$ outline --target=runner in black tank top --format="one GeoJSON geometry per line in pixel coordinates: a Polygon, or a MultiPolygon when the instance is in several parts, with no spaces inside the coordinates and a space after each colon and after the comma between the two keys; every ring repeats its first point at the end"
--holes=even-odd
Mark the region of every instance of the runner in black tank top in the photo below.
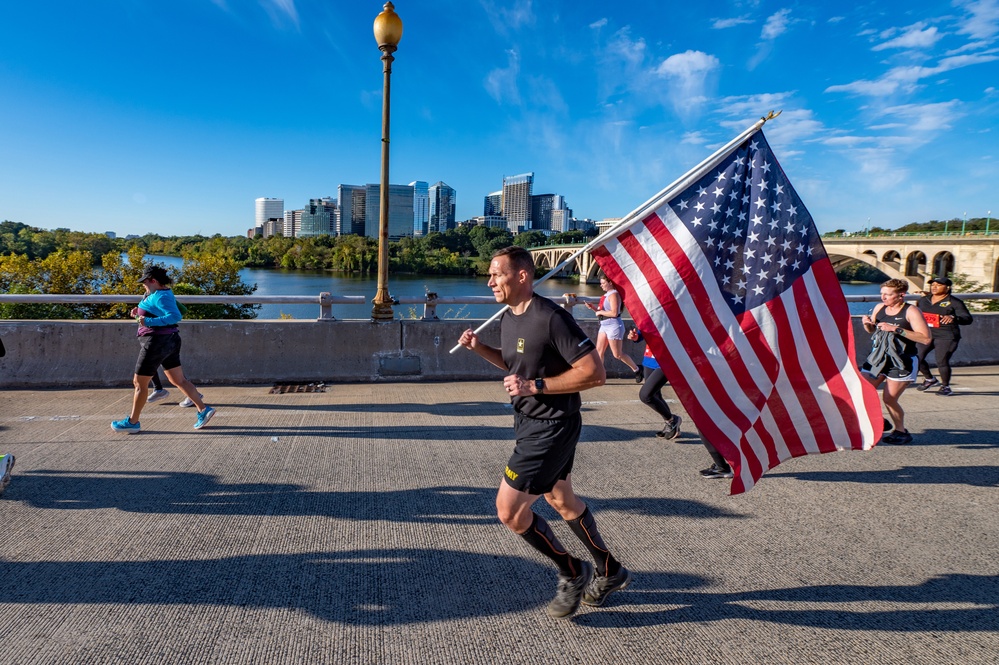
{"type": "Polygon", "coordinates": [[[927,343],[931,336],[921,312],[917,308],[904,302],[909,283],[899,279],[892,279],[882,284],[881,291],[882,304],[877,306],[872,315],[864,315],[863,322],[866,331],[872,334],[872,352],[862,367],[865,377],[876,387],[884,386],[882,392],[884,404],[894,426],[894,431],[882,437],[882,442],[893,444],[908,444],[913,438],[904,426],[904,412],[899,403],[899,397],[915,378],[917,368],[916,343],[927,343]]]}

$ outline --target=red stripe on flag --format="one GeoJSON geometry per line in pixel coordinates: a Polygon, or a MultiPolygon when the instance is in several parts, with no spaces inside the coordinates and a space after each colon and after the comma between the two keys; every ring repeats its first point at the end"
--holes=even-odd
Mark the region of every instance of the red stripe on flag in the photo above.
{"type": "MultiPolygon", "coordinates": [[[[843,442],[847,447],[854,448],[862,447],[862,436],[859,419],[861,415],[850,394],[849,389],[833,353],[834,347],[839,354],[846,355],[849,337],[843,330],[851,324],[848,315],[843,325],[819,320],[816,307],[807,307],[799,306],[798,310],[802,328],[808,331],[816,331],[815,335],[809,335],[809,351],[815,360],[816,368],[821,375],[821,383],[818,376],[812,382],[814,389],[819,387],[820,383],[825,384],[847,433],[847,441],[843,442]]],[[[826,258],[812,265],[812,273],[828,271],[833,274],[831,264],[826,258]]],[[[801,290],[796,283],[794,290],[795,299],[808,297],[803,280],[800,280],[801,290]]],[[[824,292],[830,295],[823,301],[834,306],[839,299],[834,292],[824,292]]],[[[836,442],[831,442],[828,449],[822,448],[823,452],[830,452],[837,449],[836,442]]],[[[868,383],[858,376],[861,383],[868,383]]]]}
{"type": "MultiPolygon", "coordinates": [[[[880,398],[877,391],[860,373],[854,361],[856,357],[856,349],[851,318],[845,297],[834,296],[827,299],[828,311],[836,322],[845,355],[848,360],[848,367],[837,371],[836,380],[843,380],[842,393],[847,404],[843,404],[841,410],[848,412],[844,417],[855,424],[855,434],[850,437],[851,447],[855,449],[863,449],[863,436],[860,419],[866,417],[873,429],[873,441],[878,441],[883,433],[883,423],[880,398]],[[849,395],[842,372],[848,372],[859,381],[863,403],[858,403],[849,395]]],[[[824,294],[841,294],[842,290],[830,261],[826,258],[813,264],[813,274],[819,291],[824,294]]]]}
{"type": "MultiPolygon", "coordinates": [[[[623,292],[626,307],[645,338],[687,412],[701,432],[733,467],[734,472],[739,473],[740,457],[736,442],[731,440],[717,425],[713,415],[709,415],[696,397],[685,373],[679,369],[642,301],[637,295],[637,290],[606,246],[601,246],[593,251],[593,255],[604,272],[623,292]]],[[[680,314],[680,326],[689,332],[689,328],[677,305],[666,307],[673,297],[660,278],[660,284],[664,291],[655,294],[662,303],[667,316],[680,314]]],[[[712,395],[719,395],[729,402],[728,409],[735,410],[722,383],[716,380],[716,392],[712,395]]],[[[643,249],[633,260],[638,265],[655,266],[643,249]]],[[[703,355],[700,349],[696,348],[690,359],[697,366],[697,356],[703,355]]],[[[699,371],[696,375],[697,380],[704,380],[705,374],[699,371]]],[[[678,331],[670,317],[673,334],[678,331]]],[[[713,369],[705,360],[701,365],[707,365],[713,376],[713,369]]],[[[631,234],[625,231],[618,239],[631,234]]]]}
{"type": "MultiPolygon", "coordinates": [[[[664,223],[646,226],[677,271],[687,290],[690,301],[683,309],[687,315],[696,314],[706,328],[717,350],[725,360],[743,393],[758,408],[764,404],[767,397],[756,384],[746,364],[747,360],[739,352],[728,331],[714,314],[717,305],[727,308],[727,304],[715,302],[708,293],[690,258],[664,223]]],[[[779,369],[772,355],[768,353],[753,359],[764,370],[768,377],[774,377],[779,369]]],[[[684,348],[696,348],[703,352],[710,348],[710,342],[695,337],[691,346],[684,342],[684,348]]],[[[661,282],[661,276],[657,269],[654,276],[661,282]]],[[[653,293],[660,293],[651,282],[653,293]]],[[[748,424],[739,428],[743,432],[748,429],[748,424]]],[[[710,360],[705,352],[705,360],[710,360]]]]}

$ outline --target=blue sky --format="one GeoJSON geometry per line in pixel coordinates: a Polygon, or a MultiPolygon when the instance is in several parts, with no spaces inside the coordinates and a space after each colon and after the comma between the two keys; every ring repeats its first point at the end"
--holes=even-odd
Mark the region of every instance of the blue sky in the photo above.
{"type": "MultiPolygon", "coordinates": [[[[762,1],[702,3],[511,0],[401,0],[394,4],[405,25],[392,76],[391,182],[442,180],[456,189],[458,219],[481,214],[483,196],[500,188],[503,176],[535,171],[535,193],[562,193],[577,216],[598,219],[625,215],[773,108],[784,113],[763,128],[782,165],[822,232],[923,221],[999,214],[999,0],[890,1],[842,5],[762,1]]],[[[4,2],[0,15],[0,218],[48,228],[135,233],[239,235],[253,225],[255,197],[283,197],[286,209],[299,208],[310,198],[335,195],[337,185],[379,182],[382,73],[371,25],[383,3],[357,0],[93,0],[4,2]]]]}

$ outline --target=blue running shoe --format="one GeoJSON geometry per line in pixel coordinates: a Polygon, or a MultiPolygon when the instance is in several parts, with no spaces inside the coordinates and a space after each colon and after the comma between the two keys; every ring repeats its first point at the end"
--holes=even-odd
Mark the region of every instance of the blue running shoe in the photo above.
{"type": "Polygon", "coordinates": [[[198,413],[197,420],[194,426],[194,429],[203,429],[215,414],[216,410],[212,407],[206,405],[205,410],[198,413]]]}
{"type": "Polygon", "coordinates": [[[111,422],[112,429],[119,432],[124,432],[128,434],[138,434],[141,430],[140,422],[131,423],[129,416],[121,420],[111,422]]]}

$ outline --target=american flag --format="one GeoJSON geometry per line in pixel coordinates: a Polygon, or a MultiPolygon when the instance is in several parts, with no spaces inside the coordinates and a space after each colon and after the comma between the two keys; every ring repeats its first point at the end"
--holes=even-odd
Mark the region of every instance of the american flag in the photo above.
{"type": "Polygon", "coordinates": [[[685,181],[694,183],[630,225],[592,251],[598,264],[621,290],[627,308],[697,428],[733,467],[732,495],[747,491],[767,471],[788,458],[847,449],[870,449],[881,436],[883,425],[877,392],[858,372],[848,306],[812,219],[775,158],[761,129],[685,181]]]}

